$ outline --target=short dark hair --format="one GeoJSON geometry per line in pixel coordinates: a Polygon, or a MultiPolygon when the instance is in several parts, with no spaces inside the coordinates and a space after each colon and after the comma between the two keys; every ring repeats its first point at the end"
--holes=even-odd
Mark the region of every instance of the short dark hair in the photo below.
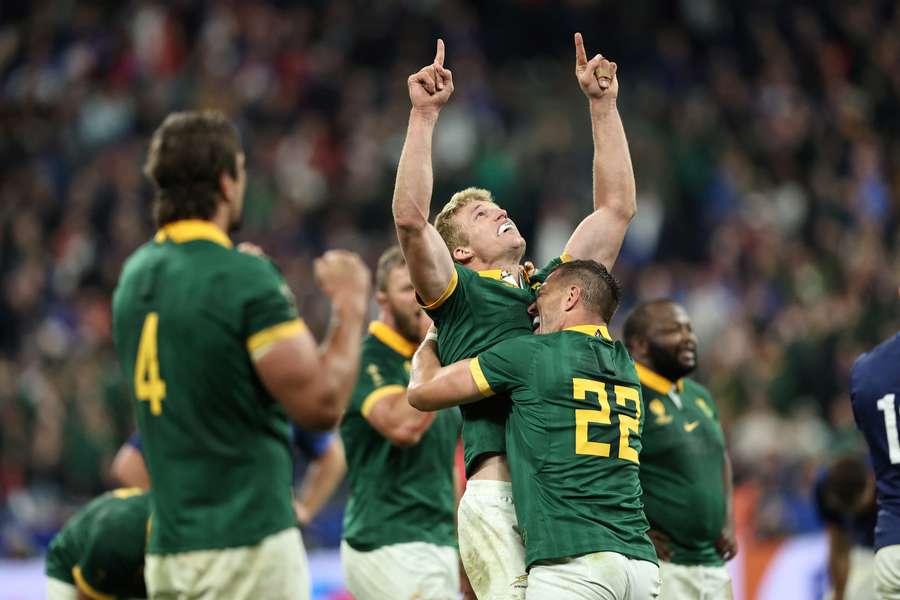
{"type": "Polygon", "coordinates": [[[153,135],[144,169],[145,174],[155,185],[154,215],[158,226],[178,220],[192,218],[208,220],[213,217],[222,198],[219,185],[220,176],[223,172],[237,178],[237,155],[242,151],[237,131],[224,115],[217,111],[188,111],[170,114],[153,135]]]}
{"type": "Polygon", "coordinates": [[[630,348],[633,342],[638,338],[645,337],[653,319],[651,313],[653,308],[668,304],[675,304],[675,301],[669,298],[660,298],[639,304],[633,308],[627,317],[623,329],[623,338],[626,345],[630,348]]]}
{"type": "Polygon", "coordinates": [[[837,458],[828,468],[822,482],[822,500],[825,505],[826,510],[843,514],[851,513],[860,503],[862,495],[865,491],[869,474],[869,468],[866,462],[861,456],[854,454],[849,454],[837,458]]]}
{"type": "Polygon", "coordinates": [[[399,246],[394,245],[383,252],[379,259],[376,272],[376,290],[382,292],[387,290],[389,276],[392,270],[397,267],[406,265],[405,258],[399,246]]]}
{"type": "Polygon", "coordinates": [[[552,273],[555,279],[563,278],[567,283],[576,283],[581,290],[581,298],[587,309],[601,316],[606,323],[610,322],[619,305],[622,294],[622,287],[616,278],[607,270],[605,266],[593,260],[573,260],[557,266],[552,273]]]}

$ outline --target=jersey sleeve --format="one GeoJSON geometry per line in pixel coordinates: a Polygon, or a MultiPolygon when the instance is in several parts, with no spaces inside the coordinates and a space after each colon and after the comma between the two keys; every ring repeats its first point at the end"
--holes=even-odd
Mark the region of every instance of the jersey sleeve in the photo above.
{"type": "MultiPolygon", "coordinates": [[[[107,600],[117,596],[116,592],[128,588],[132,589],[136,581],[140,581],[142,563],[140,559],[145,545],[143,525],[146,521],[149,511],[144,509],[138,524],[142,526],[140,531],[134,530],[131,515],[126,515],[126,511],[135,511],[135,503],[129,505],[121,504],[107,507],[103,514],[99,515],[88,531],[81,553],[71,571],[77,588],[90,598],[96,600],[107,600]]],[[[112,492],[125,498],[135,494],[131,487],[112,492]]]]}
{"type": "Polygon", "coordinates": [[[510,393],[517,387],[528,381],[531,368],[532,359],[537,349],[534,337],[527,335],[503,341],[487,351],[482,353],[470,362],[470,372],[477,385],[480,392],[485,397],[500,393],[510,393]]]}
{"type": "Polygon", "coordinates": [[[391,366],[385,363],[383,357],[379,356],[376,352],[364,351],[360,363],[360,370],[357,382],[351,402],[351,409],[360,412],[366,419],[376,404],[382,399],[393,395],[405,393],[407,388],[407,382],[401,378],[391,366]]]}
{"type": "Polygon", "coordinates": [[[472,277],[477,277],[476,273],[454,262],[454,270],[451,280],[443,293],[435,300],[428,304],[423,303],[421,299],[417,294],[417,299],[420,305],[434,322],[439,329],[441,324],[452,320],[454,316],[460,316],[467,307],[468,303],[468,287],[472,277]]]}
{"type": "Polygon", "coordinates": [[[550,260],[541,268],[535,271],[529,279],[529,282],[532,288],[539,287],[553,271],[560,265],[571,260],[571,259],[565,252],[563,254],[550,260]]]}
{"type": "Polygon", "coordinates": [[[268,260],[252,256],[245,256],[245,264],[236,284],[242,288],[236,292],[244,294],[243,313],[243,333],[248,353],[255,355],[274,343],[306,330],[305,325],[298,315],[293,294],[276,267],[268,260]]]}
{"type": "Polygon", "coordinates": [[[293,428],[293,442],[295,447],[309,460],[315,460],[322,456],[327,450],[333,439],[335,434],[332,432],[308,432],[295,426],[293,428]]]}
{"type": "Polygon", "coordinates": [[[126,442],[126,445],[130,446],[143,455],[143,448],[142,439],[139,431],[134,431],[131,435],[126,442]]]}

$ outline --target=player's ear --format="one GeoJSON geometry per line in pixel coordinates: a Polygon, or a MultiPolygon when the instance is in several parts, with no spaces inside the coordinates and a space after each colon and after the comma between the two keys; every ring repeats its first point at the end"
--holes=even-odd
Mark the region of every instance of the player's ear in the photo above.
{"type": "Polygon", "coordinates": [[[375,294],[375,299],[380,307],[386,307],[388,304],[388,297],[386,292],[379,290],[375,294]]]}
{"type": "Polygon", "coordinates": [[[580,300],[581,294],[581,290],[578,286],[570,285],[564,299],[563,308],[567,312],[573,309],[577,305],[580,300]]]}
{"type": "Polygon", "coordinates": [[[465,246],[460,247],[456,247],[453,251],[453,257],[455,261],[461,264],[466,264],[472,259],[474,255],[470,247],[465,246]]]}

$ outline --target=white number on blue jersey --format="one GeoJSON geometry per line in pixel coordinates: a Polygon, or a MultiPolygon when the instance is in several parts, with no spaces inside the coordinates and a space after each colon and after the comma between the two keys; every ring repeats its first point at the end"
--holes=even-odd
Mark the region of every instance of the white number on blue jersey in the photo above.
{"type": "Polygon", "coordinates": [[[895,408],[895,394],[888,394],[877,401],[877,409],[884,412],[885,427],[889,450],[890,463],[895,464],[900,463],[900,439],[898,439],[897,418],[897,414],[895,408]]]}

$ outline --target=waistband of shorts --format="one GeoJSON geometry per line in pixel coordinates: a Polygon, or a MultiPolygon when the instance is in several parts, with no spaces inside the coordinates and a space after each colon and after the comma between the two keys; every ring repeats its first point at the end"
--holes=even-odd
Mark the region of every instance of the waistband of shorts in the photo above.
{"type": "Polygon", "coordinates": [[[466,485],[464,495],[469,496],[511,497],[513,492],[511,482],[507,481],[478,479],[480,480],[469,480],[466,485]]]}

